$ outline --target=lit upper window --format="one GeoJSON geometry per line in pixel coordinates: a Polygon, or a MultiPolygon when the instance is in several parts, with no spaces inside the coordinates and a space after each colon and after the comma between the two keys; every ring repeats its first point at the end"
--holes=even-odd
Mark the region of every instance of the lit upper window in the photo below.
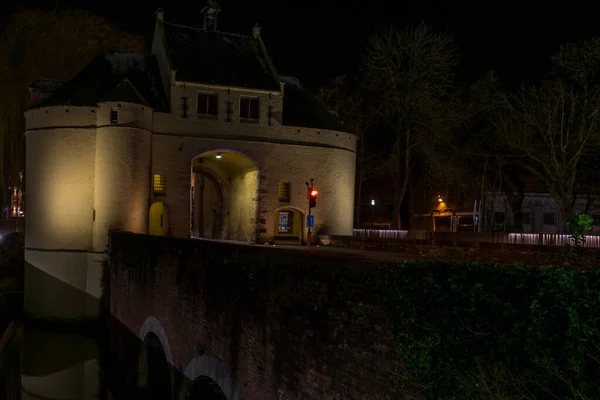
{"type": "Polygon", "coordinates": [[[255,98],[246,97],[240,99],[240,116],[241,120],[250,121],[259,121],[260,112],[259,99],[255,98]]]}
{"type": "Polygon", "coordinates": [[[218,116],[218,95],[211,93],[199,93],[197,97],[197,113],[201,115],[218,116]]]}
{"type": "Polygon", "coordinates": [[[154,193],[163,194],[166,192],[166,178],[164,174],[154,174],[153,181],[153,189],[154,193]]]}

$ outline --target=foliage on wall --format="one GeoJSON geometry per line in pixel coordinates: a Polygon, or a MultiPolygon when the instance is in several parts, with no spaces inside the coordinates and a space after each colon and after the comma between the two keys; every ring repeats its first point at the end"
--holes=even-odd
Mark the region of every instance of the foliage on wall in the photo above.
{"type": "Polygon", "coordinates": [[[563,255],[563,261],[568,265],[575,265],[579,264],[581,251],[582,251],[586,241],[586,236],[592,229],[593,218],[586,214],[576,214],[567,222],[570,233],[570,241],[566,245],[569,251],[563,255]]]}

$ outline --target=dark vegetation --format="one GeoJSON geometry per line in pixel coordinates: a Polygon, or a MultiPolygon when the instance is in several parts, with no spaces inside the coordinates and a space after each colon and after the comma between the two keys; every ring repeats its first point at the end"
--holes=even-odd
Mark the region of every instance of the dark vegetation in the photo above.
{"type": "Polygon", "coordinates": [[[24,240],[24,234],[21,232],[15,232],[3,236],[0,240],[0,336],[11,321],[20,319],[23,302],[24,240]]]}
{"type": "Polygon", "coordinates": [[[592,400],[600,397],[600,271],[582,271],[554,267],[534,268],[517,265],[510,266],[478,264],[465,262],[428,261],[382,266],[382,276],[374,285],[377,296],[387,313],[395,336],[397,353],[406,365],[406,374],[399,379],[407,395],[415,399],[422,395],[429,399],[481,399],[531,399],[592,400]]]}

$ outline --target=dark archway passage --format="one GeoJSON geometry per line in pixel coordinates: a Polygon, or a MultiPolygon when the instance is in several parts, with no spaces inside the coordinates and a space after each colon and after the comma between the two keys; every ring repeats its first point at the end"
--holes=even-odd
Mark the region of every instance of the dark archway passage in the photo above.
{"type": "Polygon", "coordinates": [[[193,170],[192,174],[191,219],[192,236],[214,239],[221,239],[221,232],[223,228],[224,220],[224,214],[227,210],[224,206],[224,198],[222,184],[217,176],[208,169],[201,166],[196,166],[193,170]]]}
{"type": "Polygon", "coordinates": [[[159,339],[155,334],[151,333],[146,336],[142,347],[142,351],[140,357],[140,381],[144,399],[153,400],[170,400],[172,395],[171,390],[171,369],[169,364],[166,359],[164,351],[159,339]]]}
{"type": "Polygon", "coordinates": [[[192,386],[186,395],[186,400],[227,400],[225,395],[219,386],[215,381],[210,378],[205,376],[202,376],[197,378],[193,381],[192,386]]]}
{"type": "Polygon", "coordinates": [[[245,155],[229,150],[218,151],[214,150],[202,154],[192,160],[191,165],[190,210],[190,235],[194,237],[235,240],[248,242],[254,240],[256,235],[256,219],[258,208],[259,169],[257,164],[245,155]]]}

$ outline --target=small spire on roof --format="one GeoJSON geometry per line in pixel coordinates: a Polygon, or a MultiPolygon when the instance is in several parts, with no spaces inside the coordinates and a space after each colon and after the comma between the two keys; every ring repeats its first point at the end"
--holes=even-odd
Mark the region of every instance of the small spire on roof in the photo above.
{"type": "Polygon", "coordinates": [[[261,27],[257,22],[253,28],[253,37],[256,38],[260,37],[260,32],[262,27],[261,27]]]}
{"type": "Polygon", "coordinates": [[[218,4],[215,0],[208,0],[206,4],[201,11],[204,17],[203,30],[210,30],[217,31],[217,15],[221,10],[218,4]]]}

